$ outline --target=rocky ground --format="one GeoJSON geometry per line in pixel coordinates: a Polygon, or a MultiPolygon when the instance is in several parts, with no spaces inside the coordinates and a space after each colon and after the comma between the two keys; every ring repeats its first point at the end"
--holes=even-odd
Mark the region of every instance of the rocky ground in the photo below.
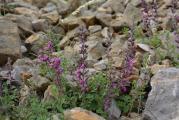
{"type": "MultiPolygon", "coordinates": [[[[179,2],[176,1],[176,7],[172,7],[172,0],[157,0],[157,13],[156,20],[152,27],[152,35],[147,33],[147,30],[142,27],[143,16],[142,15],[142,5],[140,0],[91,0],[65,0],[1,0],[0,3],[0,84],[0,120],[64,120],[141,120],[179,120],[179,60],[179,43],[175,38],[176,36],[174,28],[178,28],[179,18],[179,2]],[[101,72],[106,73],[110,72],[110,67],[116,71],[120,71],[123,67],[127,51],[129,35],[128,33],[132,27],[136,28],[133,32],[135,43],[135,47],[134,66],[128,80],[132,83],[137,83],[134,89],[130,85],[130,91],[124,95],[133,97],[132,107],[126,108],[131,103],[125,102],[118,106],[121,100],[114,98],[109,111],[108,111],[112,117],[106,117],[105,113],[91,109],[90,102],[86,105],[72,106],[69,105],[54,111],[48,109],[49,117],[39,117],[45,112],[40,110],[41,106],[37,107],[30,104],[33,109],[25,112],[25,106],[30,107],[28,102],[34,94],[40,100],[39,104],[56,99],[60,99],[59,94],[54,93],[52,78],[47,74],[42,74],[43,69],[38,60],[39,51],[50,41],[52,41],[56,49],[52,54],[61,58],[68,61],[65,70],[66,72],[64,77],[70,86],[74,86],[74,91],[78,86],[72,73],[77,62],[80,57],[80,47],[81,43],[79,39],[79,26],[86,26],[88,32],[86,44],[88,46],[86,59],[87,65],[88,75],[91,76],[101,72]],[[175,8],[176,24],[172,21],[173,17],[172,8],[175,8]],[[24,117],[28,112],[32,112],[33,117],[24,117]],[[137,88],[144,86],[144,90],[137,92],[137,88]],[[16,96],[12,95],[12,91],[15,91],[16,96]],[[7,95],[5,91],[11,91],[7,95]]],[[[149,6],[153,4],[153,0],[146,0],[149,6]]],[[[66,88],[69,94],[70,89],[66,88]]],[[[113,79],[118,74],[114,74],[113,79]]],[[[61,106],[54,102],[56,106],[61,106]]],[[[126,97],[125,101],[129,101],[126,97]]],[[[47,109],[48,105],[43,109],[47,109]]]]}

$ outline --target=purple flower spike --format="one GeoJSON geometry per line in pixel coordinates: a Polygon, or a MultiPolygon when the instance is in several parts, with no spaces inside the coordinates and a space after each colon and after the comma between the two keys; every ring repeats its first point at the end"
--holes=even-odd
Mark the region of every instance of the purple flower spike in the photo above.
{"type": "Polygon", "coordinates": [[[50,69],[54,70],[55,74],[55,79],[54,81],[56,85],[60,86],[61,84],[60,75],[62,74],[63,70],[61,67],[61,59],[57,57],[52,56],[52,54],[55,50],[52,42],[50,40],[45,47],[40,51],[38,58],[40,61],[41,62],[47,64],[49,68],[52,68],[50,69]]]}
{"type": "Polygon", "coordinates": [[[80,45],[81,43],[80,48],[80,52],[79,50],[80,56],[80,60],[79,60],[77,68],[75,74],[76,74],[76,78],[78,82],[80,88],[82,92],[86,92],[88,91],[87,74],[86,76],[87,72],[87,69],[86,71],[87,64],[85,60],[86,60],[87,56],[87,45],[85,43],[87,39],[87,29],[83,26],[79,28],[79,33],[80,45]]]}

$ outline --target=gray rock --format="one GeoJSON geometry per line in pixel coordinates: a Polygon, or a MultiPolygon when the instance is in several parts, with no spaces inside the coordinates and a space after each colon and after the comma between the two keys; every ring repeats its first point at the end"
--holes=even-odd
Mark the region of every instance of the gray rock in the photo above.
{"type": "Polygon", "coordinates": [[[56,5],[52,3],[48,3],[45,7],[41,9],[42,14],[43,13],[48,13],[53,11],[58,9],[57,8],[56,5]]]}
{"type": "Polygon", "coordinates": [[[90,60],[96,60],[101,59],[104,54],[105,56],[106,50],[106,48],[101,44],[103,43],[99,41],[95,41],[91,40],[92,41],[87,41],[86,45],[87,44],[88,45],[88,49],[87,52],[88,50],[88,55],[87,59],[90,60]]]}
{"type": "Polygon", "coordinates": [[[94,67],[95,69],[100,71],[101,70],[105,70],[107,68],[108,60],[106,59],[104,60],[102,60],[94,64],[94,67]]]}
{"type": "Polygon", "coordinates": [[[123,13],[125,9],[123,2],[124,4],[124,0],[109,0],[103,4],[102,7],[106,8],[110,7],[115,13],[120,13],[118,12],[123,13]]]}
{"type": "Polygon", "coordinates": [[[141,20],[141,10],[133,5],[134,4],[129,3],[126,7],[126,8],[124,12],[124,18],[125,18],[124,22],[125,20],[128,25],[132,25],[134,23],[132,22],[137,23],[141,20]]]}
{"type": "Polygon", "coordinates": [[[36,30],[36,32],[43,31],[44,32],[48,30],[49,26],[47,20],[45,19],[40,19],[32,21],[32,26],[35,32],[36,30]]]}
{"type": "Polygon", "coordinates": [[[49,41],[48,37],[45,33],[41,32],[37,33],[36,33],[27,38],[25,42],[26,44],[30,44],[31,46],[31,51],[35,52],[33,53],[38,53],[41,48],[49,41]]]}
{"type": "Polygon", "coordinates": [[[0,65],[2,65],[6,63],[7,62],[7,58],[10,57],[11,57],[12,60],[15,60],[21,57],[21,52],[20,48],[21,44],[19,34],[18,28],[16,23],[14,23],[11,21],[7,19],[1,18],[0,19],[0,29],[1,27],[0,32],[0,65]]]}
{"type": "Polygon", "coordinates": [[[54,11],[48,13],[42,14],[40,18],[45,19],[47,19],[50,24],[54,24],[58,22],[59,19],[61,19],[61,16],[59,16],[58,11],[54,10],[56,11],[54,11]]]}
{"type": "Polygon", "coordinates": [[[31,18],[27,17],[23,15],[8,14],[4,17],[7,19],[11,20],[15,23],[17,23],[19,29],[20,35],[23,39],[25,37],[23,36],[28,36],[32,34],[33,32],[32,27],[32,23],[31,18]]]}
{"type": "Polygon", "coordinates": [[[74,30],[68,32],[66,35],[66,37],[65,35],[61,41],[60,40],[59,47],[63,48],[68,45],[70,41],[74,39],[75,36],[76,38],[78,31],[77,27],[76,29],[72,29],[74,30]]]}
{"type": "Polygon", "coordinates": [[[93,26],[89,26],[89,28],[88,28],[90,32],[90,33],[94,33],[99,31],[103,28],[99,25],[95,25],[93,26]]]}
{"type": "Polygon", "coordinates": [[[21,51],[22,53],[26,53],[27,52],[27,48],[23,45],[21,45],[21,51]]]}
{"type": "Polygon", "coordinates": [[[53,1],[51,0],[23,0],[23,1],[31,4],[40,8],[46,5],[47,3],[53,1]]]}
{"type": "Polygon", "coordinates": [[[121,111],[117,106],[115,100],[112,100],[111,106],[110,106],[108,111],[110,115],[110,119],[113,120],[119,120],[121,115],[121,111]]]}
{"type": "Polygon", "coordinates": [[[179,118],[179,88],[179,69],[175,68],[169,68],[167,69],[163,69],[159,71],[152,77],[151,82],[152,89],[149,94],[146,104],[145,109],[143,114],[143,118],[146,120],[178,120],[179,118]]]}
{"type": "Polygon", "coordinates": [[[36,10],[37,12],[38,8],[37,7],[30,4],[26,2],[20,1],[14,1],[16,2],[12,2],[8,3],[9,6],[22,7],[28,8],[29,9],[36,10]]]}
{"type": "Polygon", "coordinates": [[[13,72],[13,78],[17,81],[22,81],[22,78],[21,73],[29,73],[33,75],[34,76],[39,74],[38,68],[39,66],[34,62],[36,61],[33,61],[27,58],[22,58],[24,59],[18,59],[13,65],[13,69],[12,74],[13,72]]]}
{"type": "Polygon", "coordinates": [[[50,85],[50,81],[46,78],[39,75],[35,76],[32,76],[31,78],[24,81],[25,85],[32,89],[32,90],[39,91],[46,91],[44,90],[48,88],[47,87],[50,85]]]}
{"type": "Polygon", "coordinates": [[[35,19],[39,18],[40,14],[39,15],[39,11],[31,9],[24,7],[16,7],[15,9],[14,7],[14,12],[17,14],[26,16],[32,18],[30,19],[35,19]]]}

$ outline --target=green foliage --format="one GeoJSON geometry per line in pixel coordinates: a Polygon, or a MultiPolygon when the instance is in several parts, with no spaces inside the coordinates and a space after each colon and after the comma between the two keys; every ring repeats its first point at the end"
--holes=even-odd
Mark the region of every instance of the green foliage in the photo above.
{"type": "Polygon", "coordinates": [[[122,33],[127,35],[129,30],[129,28],[128,27],[124,27],[122,30],[122,33]]]}
{"type": "MultiPolygon", "coordinates": [[[[14,109],[13,116],[12,114],[13,118],[11,119],[16,120],[45,120],[49,119],[50,120],[51,116],[58,113],[62,113],[63,111],[61,104],[62,102],[59,100],[61,99],[54,101],[41,102],[37,96],[31,96],[30,99],[29,99],[27,104],[22,106],[16,106],[14,109]]],[[[61,115],[61,118],[63,118],[63,115],[61,115]]]]}
{"type": "Polygon", "coordinates": [[[55,34],[54,32],[50,31],[49,32],[48,30],[47,35],[53,43],[55,46],[54,46],[56,50],[60,51],[58,50],[60,50],[58,46],[58,44],[60,41],[62,37],[62,35],[60,34],[55,34]]]}
{"type": "Polygon", "coordinates": [[[0,110],[0,116],[4,114],[5,115],[9,115],[11,110],[11,108],[13,108],[18,100],[17,94],[18,96],[17,89],[13,88],[13,90],[11,87],[11,90],[5,82],[3,85],[3,95],[4,96],[0,97],[0,109],[3,109],[5,110],[3,111],[0,110]]]}
{"type": "Polygon", "coordinates": [[[117,96],[116,102],[117,100],[117,104],[120,109],[123,113],[128,113],[132,111],[133,111],[137,112],[141,111],[142,105],[141,107],[141,103],[144,99],[145,93],[145,88],[147,85],[145,84],[141,86],[139,86],[137,85],[137,81],[133,81],[131,87],[132,85],[132,87],[129,94],[123,94],[118,97],[117,96]],[[136,110],[137,107],[137,111],[136,110]],[[138,104],[135,104],[136,103],[138,104]]]}
{"type": "Polygon", "coordinates": [[[156,48],[160,47],[161,45],[161,41],[159,37],[160,36],[155,35],[153,36],[152,36],[148,38],[146,37],[137,39],[137,42],[150,45],[151,47],[156,48]]]}
{"type": "Polygon", "coordinates": [[[128,113],[130,111],[131,107],[133,104],[133,100],[131,96],[127,94],[126,95],[122,95],[117,99],[115,100],[117,100],[117,104],[120,109],[123,113],[128,113]]]}
{"type": "Polygon", "coordinates": [[[89,80],[89,91],[87,93],[81,94],[80,89],[78,88],[73,87],[69,85],[64,81],[64,84],[66,84],[66,85],[62,85],[66,87],[64,90],[64,96],[61,96],[64,98],[65,102],[63,103],[63,107],[64,109],[69,108],[78,107],[82,107],[82,108],[90,110],[100,115],[105,116],[106,116],[106,114],[103,109],[103,104],[105,95],[106,95],[108,83],[109,82],[105,74],[103,73],[99,73],[95,75],[89,80]]]}

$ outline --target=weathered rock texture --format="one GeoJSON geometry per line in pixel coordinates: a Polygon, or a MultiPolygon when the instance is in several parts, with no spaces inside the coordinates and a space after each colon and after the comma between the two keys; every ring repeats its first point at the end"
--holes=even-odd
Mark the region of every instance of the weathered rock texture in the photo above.
{"type": "Polygon", "coordinates": [[[21,57],[21,53],[20,49],[21,45],[20,44],[20,40],[17,24],[16,24],[11,21],[6,19],[0,18],[0,65],[2,65],[7,62],[7,58],[10,57],[11,57],[11,59],[15,60],[21,57]]]}
{"type": "Polygon", "coordinates": [[[148,97],[148,98],[143,116],[144,118],[144,120],[179,120],[179,69],[175,68],[170,68],[166,69],[163,69],[157,72],[152,78],[151,83],[152,89],[148,97]]]}

